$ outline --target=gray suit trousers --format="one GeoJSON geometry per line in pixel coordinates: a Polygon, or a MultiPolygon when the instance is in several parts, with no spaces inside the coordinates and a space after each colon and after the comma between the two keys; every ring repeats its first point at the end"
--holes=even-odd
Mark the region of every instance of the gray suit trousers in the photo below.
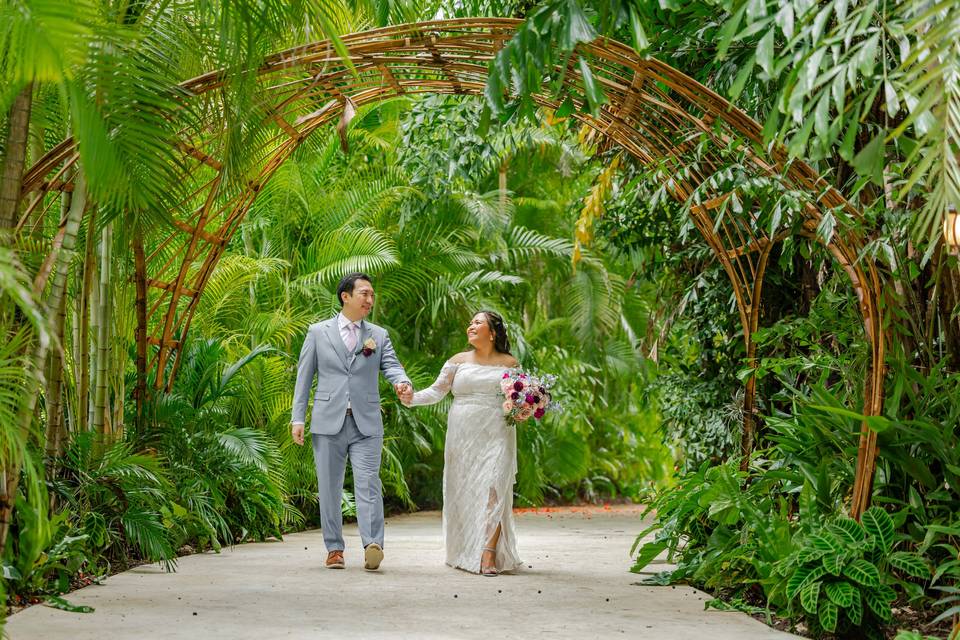
{"type": "Polygon", "coordinates": [[[341,501],[347,455],[350,459],[354,478],[354,495],[356,503],[358,526],[363,546],[373,543],[384,546],[384,517],[381,479],[379,475],[383,442],[383,435],[365,436],[360,432],[353,417],[347,415],[340,431],[334,434],[312,434],[315,464],[317,473],[322,532],[326,548],[330,551],[343,549],[341,501]]]}

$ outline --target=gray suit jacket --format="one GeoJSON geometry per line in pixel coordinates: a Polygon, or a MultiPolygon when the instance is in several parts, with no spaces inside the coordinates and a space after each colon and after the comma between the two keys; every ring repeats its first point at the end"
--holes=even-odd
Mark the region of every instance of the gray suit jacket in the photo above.
{"type": "Polygon", "coordinates": [[[363,320],[356,350],[360,351],[367,340],[373,338],[377,347],[371,355],[349,354],[341,337],[336,315],[331,319],[310,325],[300,353],[292,411],[292,423],[304,423],[307,404],[314,378],[317,378],[310,428],[311,433],[331,435],[339,432],[343,425],[347,406],[349,401],[359,431],[367,436],[383,435],[383,430],[378,382],[380,371],[393,384],[410,382],[396,355],[386,329],[363,320]]]}

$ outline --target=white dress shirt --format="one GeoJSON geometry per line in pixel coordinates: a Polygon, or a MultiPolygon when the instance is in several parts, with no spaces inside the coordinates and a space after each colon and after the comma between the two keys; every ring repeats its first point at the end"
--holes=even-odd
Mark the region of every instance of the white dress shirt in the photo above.
{"type": "Polygon", "coordinates": [[[338,315],[338,324],[341,337],[347,350],[348,360],[352,359],[358,348],[360,335],[361,325],[359,321],[353,322],[344,316],[342,312],[338,315]],[[355,326],[355,334],[357,342],[353,347],[352,352],[350,346],[350,325],[355,326]]]}

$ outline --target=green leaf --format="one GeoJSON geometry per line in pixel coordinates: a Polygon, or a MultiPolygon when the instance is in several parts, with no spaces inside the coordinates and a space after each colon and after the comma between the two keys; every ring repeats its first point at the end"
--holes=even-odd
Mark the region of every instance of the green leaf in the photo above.
{"type": "Polygon", "coordinates": [[[753,54],[748,60],[744,62],[734,81],[729,90],[729,96],[731,100],[734,100],[740,96],[747,81],[753,73],[754,61],[755,56],[753,54]]]}
{"type": "Polygon", "coordinates": [[[481,113],[477,129],[477,135],[484,137],[488,134],[492,112],[489,104],[484,103],[481,113]]]}
{"type": "Polygon", "coordinates": [[[582,56],[578,56],[578,63],[583,80],[586,97],[591,109],[592,110],[607,102],[605,95],[597,83],[590,68],[588,61],[582,56]]]}
{"type": "Polygon", "coordinates": [[[826,405],[815,405],[811,404],[810,407],[830,413],[854,419],[861,422],[865,422],[867,426],[878,433],[881,433],[889,428],[892,424],[890,420],[883,416],[865,416],[854,411],[841,407],[826,405]]]}
{"type": "Polygon", "coordinates": [[[836,629],[838,618],[838,609],[835,603],[828,599],[821,600],[819,611],[819,621],[824,630],[833,633],[836,629]]]}
{"type": "Polygon", "coordinates": [[[887,622],[892,619],[892,614],[890,603],[896,598],[889,598],[887,593],[878,589],[868,589],[863,592],[863,596],[867,603],[869,609],[882,621],[887,622]]]}
{"type": "Polygon", "coordinates": [[[876,62],[876,54],[880,39],[879,31],[869,38],[864,44],[858,53],[857,57],[858,63],[858,69],[862,75],[867,76],[871,75],[874,69],[876,62]]]}
{"type": "Polygon", "coordinates": [[[829,552],[823,549],[817,549],[813,547],[805,547],[797,554],[797,559],[801,564],[810,562],[819,559],[829,552]]]}
{"type": "Polygon", "coordinates": [[[563,27],[561,32],[560,45],[563,50],[572,51],[577,44],[591,42],[597,37],[597,33],[578,2],[567,2],[563,5],[567,12],[562,23],[563,27]]]}
{"type": "Polygon", "coordinates": [[[852,114],[847,117],[847,128],[842,142],[838,152],[841,158],[848,162],[852,160],[854,153],[854,148],[860,124],[859,121],[860,107],[857,106],[852,114]]]}
{"type": "Polygon", "coordinates": [[[880,584],[880,579],[879,572],[876,566],[868,561],[863,559],[858,559],[846,567],[844,571],[844,575],[861,584],[868,587],[878,587],[880,584]]]}
{"type": "Polygon", "coordinates": [[[820,237],[824,244],[830,244],[833,238],[835,223],[835,218],[832,213],[827,212],[823,216],[817,228],[817,235],[820,237]]]}
{"type": "Polygon", "coordinates": [[[2,571],[0,571],[2,573],[2,577],[7,580],[19,580],[23,578],[19,570],[14,566],[6,561],[2,562],[2,571]]]}
{"type": "Polygon", "coordinates": [[[810,541],[814,548],[833,553],[840,553],[844,550],[843,546],[837,538],[831,533],[825,531],[811,537],[810,541]]]}
{"type": "Polygon", "coordinates": [[[853,159],[852,163],[858,174],[864,177],[868,177],[877,184],[882,184],[882,174],[885,155],[884,136],[881,134],[873,138],[853,159]]]}
{"type": "Polygon", "coordinates": [[[649,542],[643,545],[638,553],[631,571],[638,572],[643,569],[666,549],[668,545],[668,540],[658,541],[649,542]]]}
{"type": "Polygon", "coordinates": [[[765,145],[770,143],[777,134],[780,124],[780,111],[775,108],[770,110],[764,123],[763,132],[763,140],[765,145]]]}
{"type": "Polygon", "coordinates": [[[850,604],[847,608],[846,613],[852,624],[858,626],[861,624],[863,616],[863,605],[860,591],[851,586],[852,590],[852,599],[850,604]]]}
{"type": "Polygon", "coordinates": [[[631,24],[634,40],[634,47],[637,52],[640,53],[649,48],[650,45],[641,21],[639,14],[634,6],[630,6],[630,16],[631,24]]]}
{"type": "Polygon", "coordinates": [[[845,517],[841,517],[834,521],[828,528],[842,540],[851,544],[857,544],[863,541],[866,536],[866,532],[861,524],[851,518],[845,517]]]}
{"type": "Polygon", "coordinates": [[[926,562],[919,554],[910,552],[897,552],[890,555],[888,559],[890,564],[894,567],[914,577],[926,579],[930,579],[930,569],[926,562]]]}
{"type": "Polygon", "coordinates": [[[819,598],[820,590],[822,582],[814,581],[809,584],[800,591],[800,599],[802,607],[809,613],[814,614],[817,610],[817,605],[819,598]]]}
{"type": "Polygon", "coordinates": [[[824,589],[827,596],[830,600],[840,607],[847,608],[851,606],[854,600],[856,589],[849,583],[844,581],[842,582],[826,583],[824,589]]]}
{"type": "Polygon", "coordinates": [[[747,7],[747,14],[748,22],[754,22],[758,19],[765,17],[767,15],[766,6],[766,0],[748,0],[747,7]]]}
{"type": "Polygon", "coordinates": [[[793,599],[800,590],[806,580],[811,574],[813,572],[813,568],[808,565],[802,565],[796,569],[787,582],[786,590],[786,594],[789,599],[793,599]]]}
{"type": "Polygon", "coordinates": [[[717,59],[722,60],[726,57],[726,53],[738,31],[747,7],[744,4],[735,14],[724,23],[719,32],[719,39],[717,45],[717,59]]]}
{"type": "Polygon", "coordinates": [[[900,104],[895,90],[892,83],[888,80],[884,82],[885,105],[887,112],[890,117],[894,117],[900,110],[900,104]]]}
{"type": "Polygon", "coordinates": [[[45,604],[54,608],[74,613],[91,613],[95,611],[95,608],[85,605],[76,605],[72,604],[60,596],[50,595],[45,598],[45,604]]]}
{"type": "Polygon", "coordinates": [[[758,43],[756,51],[756,57],[757,63],[768,75],[772,77],[773,65],[773,55],[775,30],[771,24],[768,31],[758,43]]]}
{"type": "Polygon", "coordinates": [[[844,564],[846,560],[846,554],[829,554],[823,557],[822,564],[825,570],[832,575],[836,576],[840,575],[844,564]]]}
{"type": "Polygon", "coordinates": [[[776,22],[783,32],[785,37],[789,40],[793,37],[794,29],[794,12],[792,3],[788,2],[785,2],[774,18],[776,22]]]}
{"type": "Polygon", "coordinates": [[[565,118],[574,113],[576,106],[571,96],[567,95],[566,97],[557,110],[555,114],[556,118],[565,118]]]}
{"type": "Polygon", "coordinates": [[[830,95],[828,91],[823,91],[815,109],[814,113],[815,123],[815,130],[818,137],[824,140],[829,132],[829,119],[830,95]]]}
{"type": "Polygon", "coordinates": [[[889,514],[882,507],[874,506],[867,510],[862,516],[861,521],[866,531],[876,539],[879,544],[880,549],[884,555],[889,554],[893,548],[895,531],[894,524],[889,514]]]}

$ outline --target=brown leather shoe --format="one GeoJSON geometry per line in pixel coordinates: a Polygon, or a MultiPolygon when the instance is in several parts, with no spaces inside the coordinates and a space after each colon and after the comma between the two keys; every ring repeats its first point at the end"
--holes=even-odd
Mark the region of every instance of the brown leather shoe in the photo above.
{"type": "Polygon", "coordinates": [[[326,561],[326,567],[329,569],[344,569],[345,567],[343,552],[342,550],[329,551],[326,561]]]}

